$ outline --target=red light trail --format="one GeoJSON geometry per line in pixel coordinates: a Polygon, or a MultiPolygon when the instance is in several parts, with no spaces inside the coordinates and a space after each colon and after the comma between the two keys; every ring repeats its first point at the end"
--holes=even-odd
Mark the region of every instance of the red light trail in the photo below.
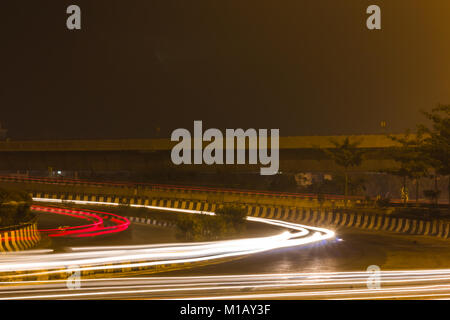
{"type": "Polygon", "coordinates": [[[51,229],[42,229],[38,231],[48,235],[50,237],[89,237],[101,235],[103,234],[114,233],[126,230],[131,222],[127,218],[117,215],[99,211],[87,210],[69,209],[34,205],[30,208],[34,211],[48,213],[52,213],[69,216],[85,220],[91,223],[78,226],[62,227],[51,229]],[[110,226],[105,226],[105,223],[114,224],[110,226]]]}

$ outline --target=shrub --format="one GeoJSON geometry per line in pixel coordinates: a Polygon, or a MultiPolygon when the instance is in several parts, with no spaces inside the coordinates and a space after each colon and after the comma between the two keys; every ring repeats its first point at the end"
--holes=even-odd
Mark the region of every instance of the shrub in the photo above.
{"type": "Polygon", "coordinates": [[[30,221],[34,216],[30,209],[31,204],[32,200],[30,196],[25,192],[19,191],[15,191],[4,189],[0,189],[0,225],[2,227],[15,225],[26,222],[30,221]]]}
{"type": "Polygon", "coordinates": [[[377,196],[376,200],[375,201],[375,206],[381,208],[385,208],[390,206],[391,200],[389,197],[385,197],[377,196]]]}
{"type": "Polygon", "coordinates": [[[237,233],[242,232],[245,226],[246,218],[246,212],[245,207],[236,205],[228,205],[216,211],[216,215],[224,219],[225,221],[225,225],[228,227],[226,233],[230,233],[233,234],[237,233]]]}
{"type": "Polygon", "coordinates": [[[178,216],[177,225],[177,237],[182,239],[199,241],[204,240],[216,240],[220,238],[233,236],[242,232],[245,230],[246,216],[246,211],[244,207],[230,205],[218,210],[214,216],[197,214],[183,214],[178,216]]]}

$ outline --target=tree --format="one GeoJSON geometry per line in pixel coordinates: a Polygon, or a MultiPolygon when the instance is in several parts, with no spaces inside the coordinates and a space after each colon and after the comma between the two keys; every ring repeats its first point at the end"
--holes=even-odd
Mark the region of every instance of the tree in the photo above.
{"type": "MultiPolygon", "coordinates": [[[[390,154],[393,160],[399,164],[399,167],[393,168],[385,171],[387,173],[401,177],[403,182],[403,186],[402,190],[406,192],[406,182],[408,178],[414,180],[416,188],[416,203],[418,203],[419,191],[419,180],[423,177],[428,175],[428,158],[423,152],[423,138],[421,134],[411,136],[409,130],[402,136],[387,135],[391,140],[397,142],[398,146],[392,148],[390,154]]],[[[407,202],[407,197],[403,197],[405,206],[407,202]]]]}
{"type": "Polygon", "coordinates": [[[34,216],[30,210],[31,198],[26,192],[16,191],[9,190],[0,188],[0,226],[10,226],[14,225],[31,220],[34,216]]]}
{"type": "Polygon", "coordinates": [[[350,142],[350,140],[347,136],[342,143],[333,139],[330,139],[330,142],[336,147],[323,150],[338,166],[340,166],[343,168],[345,180],[344,184],[344,188],[345,202],[347,202],[348,192],[348,182],[349,184],[348,172],[350,168],[360,166],[363,160],[364,156],[364,151],[358,148],[362,141],[350,142]]]}
{"type": "Polygon", "coordinates": [[[442,105],[440,104],[430,111],[432,112],[422,111],[426,118],[431,121],[431,126],[422,125],[418,125],[418,132],[424,136],[423,145],[423,151],[427,156],[429,160],[429,165],[434,169],[435,175],[437,174],[449,177],[448,185],[449,207],[450,210],[450,127],[450,105],[442,105]]]}
{"type": "Polygon", "coordinates": [[[222,208],[217,210],[215,215],[193,214],[180,214],[177,221],[177,237],[187,240],[194,240],[198,241],[209,240],[216,240],[220,238],[232,236],[240,233],[245,230],[246,214],[245,207],[234,205],[227,205],[222,208]]]}

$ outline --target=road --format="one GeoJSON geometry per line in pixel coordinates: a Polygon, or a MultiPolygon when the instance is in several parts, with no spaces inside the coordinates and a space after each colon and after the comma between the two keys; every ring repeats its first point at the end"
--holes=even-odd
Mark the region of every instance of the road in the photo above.
{"type": "MultiPolygon", "coordinates": [[[[65,280],[43,282],[22,283],[18,286],[4,283],[0,289],[0,299],[168,299],[192,298],[199,299],[316,299],[443,298],[450,297],[450,252],[448,242],[440,239],[387,233],[374,233],[343,229],[335,230],[337,236],[306,243],[288,243],[315,233],[297,234],[297,237],[283,238],[276,232],[278,238],[270,238],[266,243],[244,239],[236,247],[220,246],[220,252],[205,252],[205,246],[180,244],[168,250],[159,236],[167,233],[163,228],[142,224],[133,223],[127,231],[101,238],[84,240],[76,239],[63,243],[63,247],[71,247],[72,252],[46,254],[45,260],[39,253],[34,256],[42,263],[63,261],[66,266],[68,255],[78,254],[77,259],[98,258],[133,254],[152,253],[164,254],[156,259],[172,259],[171,253],[183,258],[202,257],[239,251],[239,259],[222,263],[152,275],[143,273],[127,274],[125,278],[81,279],[76,290],[69,289],[65,280]],[[365,271],[369,265],[377,265],[380,269],[380,289],[369,289],[366,284],[371,275],[365,271]],[[153,243],[157,234],[160,244],[142,247],[143,243],[153,243]],[[115,248],[100,248],[107,244],[115,248]],[[271,243],[276,239],[278,246],[271,243]],[[273,248],[267,249],[268,242],[273,248]],[[250,244],[251,248],[241,246],[250,244]]],[[[11,258],[15,262],[31,263],[30,256],[21,259],[19,254],[11,258]]],[[[73,218],[60,217],[63,225],[73,218]]],[[[292,225],[277,226],[277,228],[286,227],[292,232],[292,225]]],[[[46,216],[42,222],[55,219],[46,216]]],[[[8,262],[3,257],[0,266],[8,262]]]]}
{"type": "Polygon", "coordinates": [[[373,279],[369,279],[366,272],[332,273],[265,274],[224,276],[180,277],[151,277],[109,278],[93,280],[81,280],[68,288],[66,281],[54,281],[37,284],[3,287],[0,293],[0,300],[37,299],[169,299],[323,299],[421,299],[426,298],[441,299],[450,297],[450,269],[440,270],[419,270],[382,272],[378,276],[380,287],[368,288],[368,281],[373,284],[373,279]]]}

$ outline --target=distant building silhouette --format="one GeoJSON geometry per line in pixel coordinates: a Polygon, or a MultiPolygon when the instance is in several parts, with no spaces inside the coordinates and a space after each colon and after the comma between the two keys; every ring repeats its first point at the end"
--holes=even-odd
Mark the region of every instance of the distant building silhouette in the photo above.
{"type": "Polygon", "coordinates": [[[2,140],[6,139],[7,129],[2,128],[1,122],[0,124],[0,140],[2,140]]]}

